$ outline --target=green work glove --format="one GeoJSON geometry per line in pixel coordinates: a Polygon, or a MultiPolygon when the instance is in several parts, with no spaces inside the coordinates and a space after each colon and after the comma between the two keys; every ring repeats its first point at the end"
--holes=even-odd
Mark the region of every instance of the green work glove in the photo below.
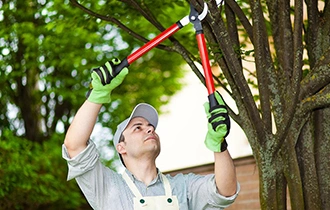
{"type": "Polygon", "coordinates": [[[121,70],[118,75],[113,75],[115,74],[114,70],[116,65],[120,64],[120,60],[118,59],[114,59],[111,61],[106,62],[103,66],[93,69],[93,71],[91,75],[92,79],[89,92],[87,94],[87,100],[91,102],[99,104],[110,103],[111,101],[111,91],[121,84],[128,73],[128,69],[126,67],[121,70]]]}
{"type": "Polygon", "coordinates": [[[207,115],[208,121],[208,131],[204,142],[207,148],[214,152],[221,152],[226,150],[227,148],[227,143],[225,139],[225,137],[229,134],[230,126],[230,119],[229,117],[227,108],[223,99],[221,95],[216,91],[208,97],[215,97],[216,100],[218,104],[211,107],[209,101],[204,104],[205,111],[207,115]]]}

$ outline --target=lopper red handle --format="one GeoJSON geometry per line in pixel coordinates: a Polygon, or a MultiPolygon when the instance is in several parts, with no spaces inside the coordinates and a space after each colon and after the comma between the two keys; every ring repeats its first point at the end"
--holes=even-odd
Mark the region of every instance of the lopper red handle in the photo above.
{"type": "Polygon", "coordinates": [[[124,59],[122,61],[115,70],[115,74],[117,74],[125,67],[127,67],[139,58],[158,45],[163,41],[172,35],[180,29],[182,28],[182,25],[180,25],[180,22],[177,22],[151,40],[135,51],[124,59]]]}
{"type": "Polygon", "coordinates": [[[155,37],[155,38],[148,42],[137,50],[127,57],[128,63],[130,64],[142,56],[153,48],[155,47],[164,40],[166,39],[177,31],[181,28],[178,23],[175,23],[164,31],[155,37]]]}
{"type": "Polygon", "coordinates": [[[215,89],[211,67],[209,61],[208,53],[206,45],[205,38],[203,33],[197,33],[196,36],[197,41],[203,68],[204,72],[205,81],[206,87],[208,91],[209,96],[208,96],[210,104],[210,107],[212,107],[218,104],[214,95],[215,89]]]}

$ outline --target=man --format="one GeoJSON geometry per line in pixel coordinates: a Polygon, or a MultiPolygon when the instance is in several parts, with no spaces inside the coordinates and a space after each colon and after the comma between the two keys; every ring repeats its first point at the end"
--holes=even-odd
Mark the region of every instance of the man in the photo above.
{"type": "Polygon", "coordinates": [[[93,129],[102,104],[111,102],[110,94],[113,89],[121,84],[128,72],[127,68],[122,69],[118,75],[114,75],[114,67],[119,64],[119,60],[115,59],[94,70],[92,74],[92,89],[87,99],[78,111],[67,132],[63,146],[63,158],[67,160],[69,169],[68,180],[75,178],[79,186],[90,204],[94,209],[127,210],[190,210],[213,209],[222,209],[233,203],[239,191],[239,184],[237,183],[234,165],[227,148],[227,144],[224,139],[229,131],[229,118],[221,96],[217,92],[215,96],[220,105],[210,109],[209,104],[205,103],[205,109],[209,119],[208,130],[205,141],[206,146],[214,152],[215,164],[214,174],[204,176],[192,174],[185,175],[181,174],[174,176],[164,175],[157,169],[155,161],[160,152],[160,141],[156,131],[158,120],[157,111],[150,105],[145,103],[139,104],[134,108],[130,117],[118,125],[114,138],[114,144],[123,164],[126,168],[125,172],[121,175],[102,165],[94,143],[89,139],[93,129]]]}

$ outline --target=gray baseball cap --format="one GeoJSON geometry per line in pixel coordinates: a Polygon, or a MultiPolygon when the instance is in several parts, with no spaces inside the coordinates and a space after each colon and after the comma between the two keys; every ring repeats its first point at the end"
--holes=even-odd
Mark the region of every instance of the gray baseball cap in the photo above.
{"type": "Polygon", "coordinates": [[[126,128],[130,121],[132,119],[135,117],[142,117],[146,119],[150,124],[154,126],[155,130],[156,129],[158,122],[158,114],[155,108],[152,106],[146,103],[141,103],[137,105],[136,105],[131,114],[129,118],[126,119],[117,126],[117,129],[115,133],[113,141],[115,148],[119,141],[121,136],[123,132],[126,128]]]}

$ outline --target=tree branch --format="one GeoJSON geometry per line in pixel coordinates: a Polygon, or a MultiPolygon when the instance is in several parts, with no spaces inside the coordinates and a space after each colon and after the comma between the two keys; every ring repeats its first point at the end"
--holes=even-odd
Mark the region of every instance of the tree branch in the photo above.
{"type": "Polygon", "coordinates": [[[323,88],[330,83],[330,70],[329,72],[330,67],[329,62],[330,64],[330,46],[327,51],[324,54],[318,61],[314,66],[314,67],[308,75],[302,80],[301,85],[301,90],[299,95],[299,99],[301,100],[309,96],[314,94],[323,88]]]}
{"type": "Polygon", "coordinates": [[[313,111],[317,109],[320,109],[330,107],[330,85],[327,85],[326,87],[316,94],[308,97],[306,98],[301,102],[302,106],[303,113],[308,113],[313,111]]]}
{"type": "Polygon", "coordinates": [[[254,101],[253,96],[243,74],[242,67],[237,61],[237,54],[233,47],[234,45],[226,29],[223,19],[222,19],[217,6],[214,1],[208,3],[210,12],[206,19],[207,23],[209,24],[211,29],[214,34],[214,39],[218,45],[221,50],[220,60],[217,60],[230,85],[233,92],[233,97],[237,104],[238,102],[235,100],[241,100],[241,104],[238,107],[242,113],[246,112],[246,115],[251,123],[251,129],[253,128],[258,134],[261,140],[266,138],[263,138],[265,130],[260,118],[259,112],[254,101]]]}
{"type": "Polygon", "coordinates": [[[132,6],[144,17],[153,25],[160,31],[164,31],[165,29],[160,22],[158,22],[154,15],[152,13],[149,9],[149,8],[145,6],[145,5],[142,0],[142,5],[138,4],[138,2],[134,0],[121,0],[121,1],[126,3],[132,6]]]}
{"type": "MultiPolygon", "coordinates": [[[[323,9],[323,14],[324,22],[325,22],[329,21],[330,17],[330,5],[328,0],[327,2],[326,0],[325,5],[323,9]]],[[[328,30],[329,30],[329,26],[330,28],[329,24],[325,24],[328,30]]]]}
{"type": "Polygon", "coordinates": [[[290,1],[284,0],[268,0],[267,3],[269,10],[269,14],[271,22],[272,32],[274,39],[274,44],[279,65],[279,69],[283,75],[281,79],[285,81],[286,88],[289,88],[289,81],[292,75],[293,65],[293,53],[292,55],[293,47],[293,41],[291,21],[290,12],[290,1]]]}
{"type": "MultiPolygon", "coordinates": [[[[134,31],[127,27],[121,22],[117,19],[113,17],[107,15],[107,16],[102,15],[94,12],[90,10],[82,5],[76,0],[70,0],[70,1],[72,4],[86,13],[92,16],[108,22],[110,22],[114,24],[119,28],[131,35],[131,36],[144,43],[147,43],[149,40],[142,36],[134,32],[134,31]]],[[[172,51],[174,50],[170,47],[160,44],[157,47],[157,48],[168,51],[172,51]]]]}
{"type": "Polygon", "coordinates": [[[236,23],[235,13],[233,11],[227,4],[224,5],[227,24],[227,30],[232,42],[233,42],[233,47],[236,48],[237,56],[237,61],[242,67],[242,62],[241,55],[238,49],[240,49],[240,45],[238,31],[238,27],[236,23]]]}
{"type": "MultiPolygon", "coordinates": [[[[271,132],[272,126],[271,114],[270,99],[270,92],[269,88],[272,83],[271,76],[273,71],[272,61],[268,42],[268,38],[265,25],[264,20],[263,12],[259,1],[251,1],[253,27],[254,39],[254,47],[256,67],[258,82],[258,86],[260,98],[261,111],[262,115],[262,119],[264,123],[267,130],[271,132]]],[[[272,87],[273,89],[278,87],[272,87]]]]}
{"type": "MultiPolygon", "coordinates": [[[[285,126],[281,126],[278,133],[279,138],[278,147],[283,144],[282,139],[284,139],[286,134],[288,133],[289,125],[292,124],[292,121],[296,120],[294,115],[297,105],[299,102],[299,96],[300,84],[302,73],[302,64],[303,66],[302,59],[303,50],[302,41],[302,34],[303,18],[302,13],[303,5],[302,0],[296,0],[295,3],[297,4],[295,8],[294,24],[294,28],[293,39],[293,54],[294,56],[292,73],[287,72],[287,70],[284,70],[284,75],[282,72],[282,77],[285,82],[285,88],[290,88],[291,91],[286,91],[287,93],[281,93],[286,95],[287,100],[282,103],[285,104],[286,109],[285,111],[286,115],[281,121],[280,125],[287,125],[285,126]],[[291,74],[294,74],[290,80],[291,74]],[[291,81],[288,85],[288,83],[291,79],[291,81]]],[[[283,39],[283,43],[277,43],[281,46],[285,45],[286,42],[283,39]]],[[[276,50],[279,55],[286,56],[281,54],[281,50],[276,50]]],[[[286,21],[289,21],[291,25],[291,19],[286,21]]],[[[285,63],[284,60],[283,67],[285,63]]]]}
{"type": "Polygon", "coordinates": [[[174,45],[175,51],[181,55],[182,57],[187,63],[195,74],[204,85],[205,87],[205,79],[203,75],[199,70],[197,66],[196,66],[194,62],[194,58],[192,54],[178,42],[176,41],[175,40],[174,45]]]}
{"type": "Polygon", "coordinates": [[[300,89],[300,84],[302,76],[303,56],[303,43],[302,39],[303,21],[303,0],[295,0],[294,21],[293,42],[293,50],[294,54],[293,65],[293,71],[291,83],[293,88],[292,89],[293,91],[292,96],[294,96],[297,100],[299,95],[298,93],[300,89]]]}
{"type": "Polygon", "coordinates": [[[309,0],[305,0],[307,8],[307,12],[308,18],[307,17],[308,23],[308,24],[306,36],[306,43],[308,48],[307,50],[309,59],[309,63],[312,70],[313,69],[319,57],[317,54],[318,51],[316,49],[318,45],[317,43],[317,39],[318,35],[317,36],[319,25],[319,20],[318,1],[309,0]]]}
{"type": "Polygon", "coordinates": [[[253,28],[251,24],[244,13],[240,7],[237,3],[236,1],[232,0],[226,0],[225,3],[229,5],[232,10],[238,18],[242,24],[248,35],[253,45],[253,39],[254,41],[253,34],[253,28]]]}

